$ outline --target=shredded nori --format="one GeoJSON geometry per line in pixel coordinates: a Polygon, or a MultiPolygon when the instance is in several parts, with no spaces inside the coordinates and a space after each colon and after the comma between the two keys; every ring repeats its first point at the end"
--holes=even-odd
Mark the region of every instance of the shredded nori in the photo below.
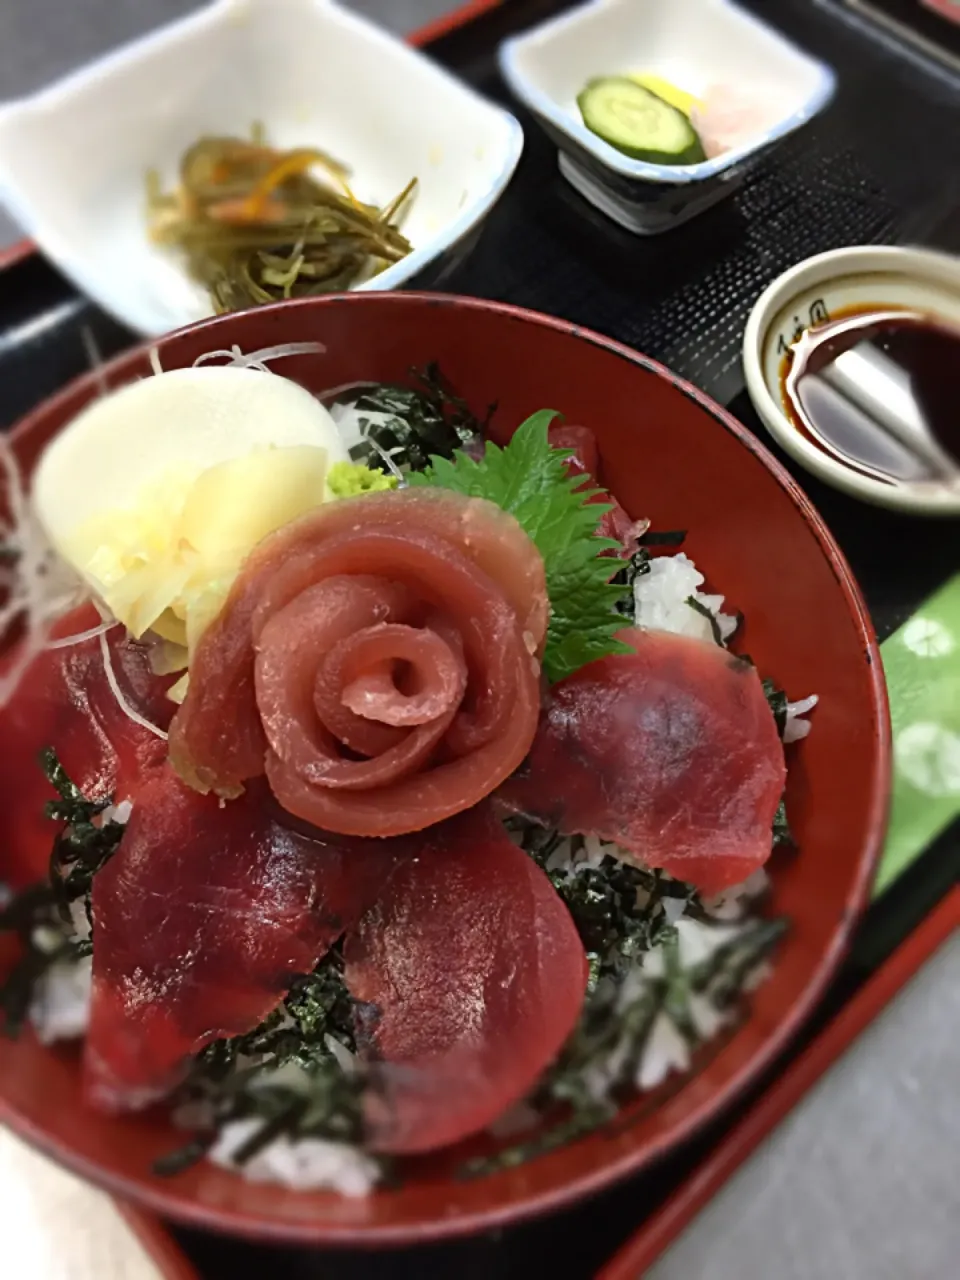
{"type": "Polygon", "coordinates": [[[636,549],[611,581],[623,589],[623,596],[617,604],[618,611],[633,619],[635,611],[635,603],[633,589],[636,578],[649,573],[651,558],[649,548],[659,546],[679,547],[686,539],[686,530],[653,531],[649,529],[638,537],[636,549]]]}
{"type": "MultiPolygon", "coordinates": [[[[514,820],[507,824],[522,833],[524,848],[544,871],[570,912],[581,938],[591,966],[591,989],[603,974],[618,975],[627,962],[648,950],[669,934],[670,926],[666,918],[664,900],[671,897],[692,900],[693,890],[658,871],[650,871],[605,856],[599,866],[582,870],[572,877],[564,870],[552,871],[546,867],[551,855],[565,839],[556,832],[525,825],[514,820]]],[[[581,836],[569,837],[572,853],[580,853],[584,843],[581,836]]]]}
{"type": "Polygon", "coordinates": [[[639,544],[646,547],[661,546],[671,546],[676,547],[683,544],[687,535],[687,530],[670,530],[658,531],[649,529],[637,539],[639,544]]]}
{"type": "Polygon", "coordinates": [[[685,603],[692,609],[707,620],[710,626],[713,640],[719,647],[725,647],[725,642],[717,618],[713,612],[693,595],[687,597],[685,603]]]}
{"type": "Polygon", "coordinates": [[[28,1017],[36,985],[48,970],[58,963],[78,958],[80,953],[73,942],[63,937],[58,915],[58,905],[50,887],[41,883],[14,896],[0,912],[0,933],[9,932],[16,934],[21,944],[21,955],[0,986],[0,1032],[10,1040],[18,1037],[28,1017]]]}
{"type": "MultiPolygon", "coordinates": [[[[657,871],[648,871],[605,856],[597,869],[581,869],[572,877],[566,870],[549,871],[546,864],[565,838],[514,819],[508,823],[535,861],[543,868],[566,904],[579,931],[590,961],[591,977],[581,1019],[558,1061],[543,1079],[530,1102],[551,1119],[529,1139],[509,1145],[494,1154],[468,1161],[459,1172],[468,1179],[519,1165],[613,1121],[631,1083],[659,1014],[666,1015],[693,1050],[702,1042],[690,1008],[690,996],[707,994],[717,1010],[734,1007],[749,976],[772,951],[788,927],[784,919],[758,920],[722,946],[692,972],[682,970],[675,927],[664,906],[669,898],[682,899],[684,914],[704,923],[715,923],[692,888],[657,871]],[[634,997],[624,1005],[621,993],[624,973],[639,956],[657,946],[664,948],[663,976],[647,978],[634,997]],[[607,1089],[599,1093],[592,1078],[598,1064],[615,1063],[607,1089]]],[[[584,846],[573,836],[570,850],[575,854],[584,846]]]]}
{"type": "Polygon", "coordinates": [[[788,709],[788,699],[786,694],[771,678],[763,679],[763,690],[775,720],[779,734],[782,740],[786,728],[788,709]]]}
{"type": "Polygon", "coordinates": [[[774,817],[773,830],[773,847],[795,847],[795,842],[787,815],[785,797],[781,799],[774,817]]]}
{"type": "Polygon", "coordinates": [[[21,956],[0,988],[0,1028],[7,1037],[16,1038],[26,1020],[37,982],[56,964],[78,960],[92,952],[91,938],[73,938],[72,904],[82,902],[92,928],[90,894],[94,876],[116,851],[125,828],[113,820],[95,822],[112,803],[111,797],[91,798],[84,796],[67,774],[52,747],[40,753],[40,767],[60,797],[45,804],[45,817],[63,825],[54,838],[47,880],[18,892],[0,913],[0,932],[16,932],[21,944],[21,956]]]}
{"type": "MultiPolygon", "coordinates": [[[[763,680],[763,690],[774,718],[779,736],[783,739],[788,719],[788,699],[786,693],[770,678],[763,680]]],[[[787,816],[785,798],[781,798],[773,823],[773,847],[795,847],[795,843],[787,816]]]]}
{"type": "Polygon", "coordinates": [[[124,825],[112,820],[95,822],[112,803],[112,798],[89,799],[82,794],[66,773],[52,748],[41,751],[40,762],[45,775],[57,791],[61,799],[48,802],[45,806],[45,815],[48,819],[65,824],[54,840],[49,867],[49,882],[59,905],[61,919],[66,923],[71,922],[70,905],[81,899],[86,903],[88,920],[92,920],[90,912],[90,895],[94,877],[116,851],[124,833],[124,825]]]}
{"type": "Polygon", "coordinates": [[[364,390],[354,403],[366,439],[351,449],[351,457],[373,469],[390,471],[384,453],[400,471],[424,471],[429,465],[431,455],[451,459],[457,450],[475,451],[480,449],[496,405],[490,405],[483,420],[477,418],[463,399],[454,392],[435,362],[422,369],[411,369],[412,386],[384,384],[364,390]],[[377,423],[365,418],[364,414],[386,415],[389,421],[377,423]]]}
{"type": "Polygon", "coordinates": [[[650,554],[645,546],[640,544],[611,581],[622,589],[622,595],[616,605],[617,610],[633,621],[636,608],[634,593],[634,584],[638,578],[650,572],[650,554]]]}
{"type": "Polygon", "coordinates": [[[176,1101],[201,1104],[207,1113],[202,1129],[183,1146],[156,1161],[153,1171],[165,1177],[181,1172],[206,1155],[225,1125],[235,1120],[256,1119],[261,1122],[234,1156],[234,1162],[243,1165],[279,1135],[293,1140],[312,1136],[356,1144],[362,1140],[361,1096],[365,1081],[360,1071],[348,1075],[327,1043],[331,1036],[352,1053],[356,1050],[353,1025],[354,1004],[344,982],[342,953],[334,947],[311,974],[295,978],[284,1002],[258,1027],[246,1035],[214,1041],[199,1054],[176,1101]],[[299,1067],[302,1074],[294,1084],[277,1074],[281,1067],[299,1067]]]}

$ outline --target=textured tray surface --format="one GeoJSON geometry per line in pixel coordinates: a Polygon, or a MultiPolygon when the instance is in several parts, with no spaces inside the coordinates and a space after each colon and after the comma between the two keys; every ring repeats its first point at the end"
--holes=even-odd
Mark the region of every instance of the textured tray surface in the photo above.
{"type": "MultiPolygon", "coordinates": [[[[589,206],[557,173],[556,149],[522,108],[507,98],[494,68],[475,51],[466,72],[484,91],[501,98],[522,118],[527,144],[516,179],[492,217],[477,251],[451,286],[459,291],[507,300],[568,318],[617,338],[661,360],[725,403],[741,391],[740,344],[748,311],[764,287],[783,270],[813,253],[843,245],[927,238],[939,206],[953,185],[960,200],[960,89],[933,78],[806,0],[781,0],[775,7],[752,0],[747,4],[834,67],[840,83],[836,99],[825,114],[774,152],[735,195],[683,226],[662,236],[636,237],[619,228],[589,206]]],[[[449,53],[460,56],[453,36],[449,53]]]]}

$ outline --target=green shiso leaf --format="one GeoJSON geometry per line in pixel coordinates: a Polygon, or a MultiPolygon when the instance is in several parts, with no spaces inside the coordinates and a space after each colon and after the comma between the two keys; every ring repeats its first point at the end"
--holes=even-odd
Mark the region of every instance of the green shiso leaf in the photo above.
{"type": "Polygon", "coordinates": [[[594,499],[603,492],[584,483],[583,475],[569,475],[566,463],[572,452],[551,447],[547,432],[556,412],[542,409],[520,425],[509,443],[503,449],[489,440],[479,460],[458,451],[451,458],[431,457],[429,470],[408,476],[410,485],[432,485],[489,500],[514,516],[540,551],[544,560],[551,611],[543,667],[550,682],[560,681],[591,661],[613,654],[630,651],[615,636],[625,623],[617,609],[624,588],[610,581],[615,564],[602,552],[621,550],[616,541],[598,536],[599,520],[611,507],[594,499]]]}

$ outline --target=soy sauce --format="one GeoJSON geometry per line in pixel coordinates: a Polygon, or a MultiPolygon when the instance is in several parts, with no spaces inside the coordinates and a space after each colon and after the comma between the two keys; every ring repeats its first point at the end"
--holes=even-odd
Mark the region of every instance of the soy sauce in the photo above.
{"type": "Polygon", "coordinates": [[[956,480],[960,477],[960,328],[937,316],[915,310],[872,307],[850,308],[807,330],[785,355],[780,369],[783,406],[792,425],[817,447],[861,473],[893,485],[956,480]]]}

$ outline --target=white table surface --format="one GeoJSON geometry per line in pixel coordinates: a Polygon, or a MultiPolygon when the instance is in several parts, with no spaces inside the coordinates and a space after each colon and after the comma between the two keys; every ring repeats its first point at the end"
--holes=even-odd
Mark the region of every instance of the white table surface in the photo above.
{"type": "Polygon", "coordinates": [[[960,931],[945,944],[709,1204],[690,1227],[647,1274],[647,1280],[952,1280],[960,1275],[960,931]]]}
{"type": "Polygon", "coordinates": [[[11,1134],[0,1128],[0,1274],[7,1280],[163,1280],[162,1276],[110,1198],[74,1177],[20,1142],[11,1134]]]}
{"type": "MultiPolygon", "coordinates": [[[[960,938],[953,940],[731,1182],[649,1274],[649,1280],[955,1280],[960,1274],[960,938]]],[[[156,1270],[110,1202],[0,1132],[0,1233],[4,1254],[2,1280],[156,1280],[156,1270]]],[[[26,93],[119,42],[195,7],[190,0],[0,0],[0,99],[26,93]]],[[[456,0],[354,0],[355,6],[403,33],[457,6],[456,0]]],[[[0,214],[0,246],[18,238],[18,229],[0,214]]]]}

